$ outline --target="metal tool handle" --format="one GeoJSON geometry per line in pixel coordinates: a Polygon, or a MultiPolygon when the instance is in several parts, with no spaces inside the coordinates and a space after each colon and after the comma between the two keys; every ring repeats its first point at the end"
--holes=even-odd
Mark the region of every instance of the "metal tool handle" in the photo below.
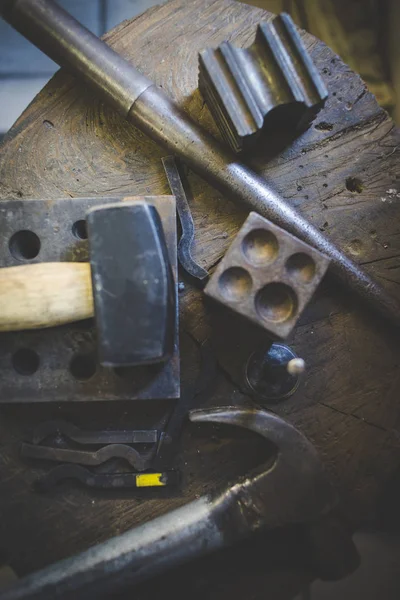
{"type": "Polygon", "coordinates": [[[211,505],[207,497],[204,497],[93,548],[75,557],[60,562],[24,579],[8,590],[0,594],[0,600],[54,600],[55,592],[58,600],[69,598],[79,599],[111,597],[121,590],[131,585],[139,583],[165,571],[172,566],[176,566],[221,547],[223,543],[223,537],[219,530],[211,513],[211,505]]]}

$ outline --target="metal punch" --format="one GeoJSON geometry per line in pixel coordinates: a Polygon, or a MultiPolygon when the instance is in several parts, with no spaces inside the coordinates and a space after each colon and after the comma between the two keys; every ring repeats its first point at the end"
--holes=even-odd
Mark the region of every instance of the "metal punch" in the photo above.
{"type": "Polygon", "coordinates": [[[138,471],[142,471],[150,467],[152,457],[146,458],[139,453],[136,449],[124,444],[111,444],[103,447],[95,451],[79,450],[67,448],[57,448],[24,443],[21,446],[21,457],[25,458],[50,461],[64,463],[70,463],[88,466],[98,466],[114,458],[124,459],[134,468],[138,471]]]}

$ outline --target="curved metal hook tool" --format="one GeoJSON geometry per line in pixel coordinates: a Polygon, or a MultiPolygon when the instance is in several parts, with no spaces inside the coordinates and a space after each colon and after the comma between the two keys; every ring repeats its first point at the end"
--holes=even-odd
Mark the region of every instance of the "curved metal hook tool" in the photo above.
{"type": "Polygon", "coordinates": [[[149,460],[140,455],[138,451],[128,445],[118,444],[111,444],[103,447],[96,451],[84,451],[67,448],[57,448],[23,443],[21,446],[21,456],[25,458],[43,460],[47,460],[55,462],[70,463],[88,466],[96,466],[104,463],[113,458],[120,458],[125,460],[138,471],[142,471],[149,467],[149,460]]]}
{"type": "MultiPolygon", "coordinates": [[[[256,531],[270,529],[280,525],[314,520],[328,511],[335,503],[335,495],[328,481],[316,451],[310,442],[292,426],[275,415],[256,409],[227,407],[208,410],[191,411],[190,418],[192,422],[211,422],[235,425],[255,432],[272,442],[275,452],[268,462],[235,484],[218,493],[212,493],[95,547],[75,557],[61,562],[23,579],[0,595],[0,600],[19,600],[24,599],[53,600],[56,595],[58,600],[68,598],[81,599],[110,597],[122,589],[150,578],[168,569],[241,540],[256,531]]],[[[105,475],[90,475],[97,478],[105,475]]],[[[78,467],[68,466],[76,471],[78,467]]]]}
{"type": "Polygon", "coordinates": [[[237,407],[225,407],[221,408],[193,410],[189,415],[191,422],[203,422],[220,423],[244,428],[259,434],[274,446],[275,450],[268,466],[263,465],[253,471],[250,476],[228,490],[230,510],[237,513],[238,520],[236,526],[244,531],[248,531],[266,526],[270,529],[281,525],[312,520],[333,506],[336,496],[328,480],[323,466],[315,448],[300,431],[276,415],[262,410],[237,407]]]}
{"type": "Polygon", "coordinates": [[[194,236],[195,228],[187,196],[187,182],[185,181],[178,162],[173,155],[162,158],[164,168],[172,193],[175,197],[176,201],[176,206],[182,229],[182,234],[178,244],[178,260],[185,271],[191,276],[202,281],[208,278],[209,273],[193,259],[191,251],[194,240],[194,236]]]}

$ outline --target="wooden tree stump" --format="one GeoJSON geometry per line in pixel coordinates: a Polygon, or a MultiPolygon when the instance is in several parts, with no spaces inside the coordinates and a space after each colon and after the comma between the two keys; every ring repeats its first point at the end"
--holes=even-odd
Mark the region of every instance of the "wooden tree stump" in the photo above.
{"type": "MultiPolygon", "coordinates": [[[[324,44],[302,31],[303,38],[330,91],[329,100],[308,131],[284,148],[279,139],[267,140],[264,151],[247,161],[272,182],[279,193],[385,286],[391,294],[400,297],[400,196],[399,133],[360,79],[324,44]]],[[[399,463],[400,386],[398,336],[359,305],[357,300],[328,277],[289,342],[305,359],[309,369],[296,395],[276,406],[275,411],[300,428],[316,444],[341,495],[343,509],[353,526],[371,517],[378,496],[399,463]]],[[[40,496],[30,488],[36,473],[18,458],[19,444],[30,424],[47,418],[71,418],[83,411],[96,422],[99,410],[92,406],[0,406],[1,516],[0,552],[20,575],[75,553],[179,505],[251,468],[259,460],[261,445],[250,436],[224,437],[220,441],[197,435],[189,425],[182,462],[186,479],[182,495],[97,494],[69,484],[47,496],[40,496]]],[[[164,151],[99,101],[83,86],[61,69],[16,122],[0,147],[0,199],[46,198],[133,194],[165,194],[169,192],[161,161],[164,151]]],[[[115,28],[104,38],[116,50],[154,80],[215,136],[219,134],[197,89],[197,55],[200,50],[227,40],[242,47],[251,44],[259,20],[272,18],[270,13],[228,0],[173,0],[115,28]]],[[[208,598],[241,597],[264,598],[272,588],[280,599],[289,597],[309,576],[296,574],[277,581],[277,576],[243,563],[243,555],[237,552],[224,558],[208,559],[163,580],[163,590],[167,584],[183,597],[207,594],[208,598]]],[[[247,214],[193,174],[189,175],[194,197],[192,206],[196,227],[196,258],[208,269],[221,258],[247,214]]],[[[195,354],[210,330],[202,293],[188,285],[180,298],[181,329],[188,334],[195,354]]],[[[211,404],[247,401],[222,374],[211,404]]],[[[99,409],[103,419],[119,410],[122,421],[130,406],[115,404],[99,409]]],[[[191,353],[183,357],[183,369],[190,369],[191,353]]],[[[151,597],[152,585],[136,597],[151,597]]]]}

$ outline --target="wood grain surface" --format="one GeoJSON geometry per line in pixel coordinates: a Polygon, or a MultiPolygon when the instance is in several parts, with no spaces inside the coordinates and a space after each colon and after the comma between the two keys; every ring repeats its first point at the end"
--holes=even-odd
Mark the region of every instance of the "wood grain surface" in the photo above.
{"type": "MultiPolygon", "coordinates": [[[[309,130],[296,139],[270,138],[247,162],[272,182],[276,190],[387,288],[390,293],[400,298],[400,196],[399,133],[360,79],[324,44],[302,31],[303,38],[330,91],[329,100],[309,130]]],[[[315,442],[341,495],[343,511],[353,526],[372,518],[377,499],[399,464],[400,385],[398,335],[360,306],[357,300],[327,277],[289,341],[309,367],[297,394],[273,409],[296,425],[315,442]]],[[[249,469],[262,458],[264,446],[252,436],[217,432],[188,426],[183,441],[182,466],[186,480],[182,493],[141,495],[131,494],[96,494],[67,483],[49,496],[40,496],[30,489],[36,471],[18,458],[19,443],[32,425],[48,418],[61,417],[84,421],[91,427],[112,421],[129,422],[133,408],[125,403],[104,407],[12,406],[0,408],[0,505],[1,509],[0,550],[6,559],[20,575],[83,549],[183,503],[249,469]]],[[[64,71],[59,71],[35,99],[7,135],[0,150],[0,198],[45,198],[127,194],[164,194],[169,192],[161,161],[163,150],[101,103],[64,71]]],[[[264,11],[228,0],[174,0],[118,27],[105,36],[108,43],[155,81],[215,136],[219,134],[197,89],[197,52],[226,40],[241,46],[250,45],[258,22],[271,16],[264,11]]],[[[250,561],[246,553],[230,553],[229,557],[209,559],[163,579],[170,595],[214,598],[263,598],[273,589],[275,598],[291,598],[311,574],[267,569],[271,554],[264,550],[250,561]]],[[[196,228],[196,259],[207,269],[218,263],[247,214],[192,173],[188,174],[194,197],[192,207],[196,228]]],[[[180,298],[183,384],[195,375],[200,343],[212,334],[207,305],[199,291],[187,284],[180,298]]],[[[200,401],[209,404],[250,402],[221,370],[213,391],[200,401]]],[[[142,588],[137,597],[152,597],[157,587],[142,588]]],[[[277,553],[276,538],[271,553],[277,553]]]]}
{"type": "Polygon", "coordinates": [[[91,318],[94,314],[93,292],[92,288],[91,271],[89,263],[55,263],[45,263],[19,266],[0,269],[0,331],[16,331],[55,326],[75,321],[91,318]]]}

